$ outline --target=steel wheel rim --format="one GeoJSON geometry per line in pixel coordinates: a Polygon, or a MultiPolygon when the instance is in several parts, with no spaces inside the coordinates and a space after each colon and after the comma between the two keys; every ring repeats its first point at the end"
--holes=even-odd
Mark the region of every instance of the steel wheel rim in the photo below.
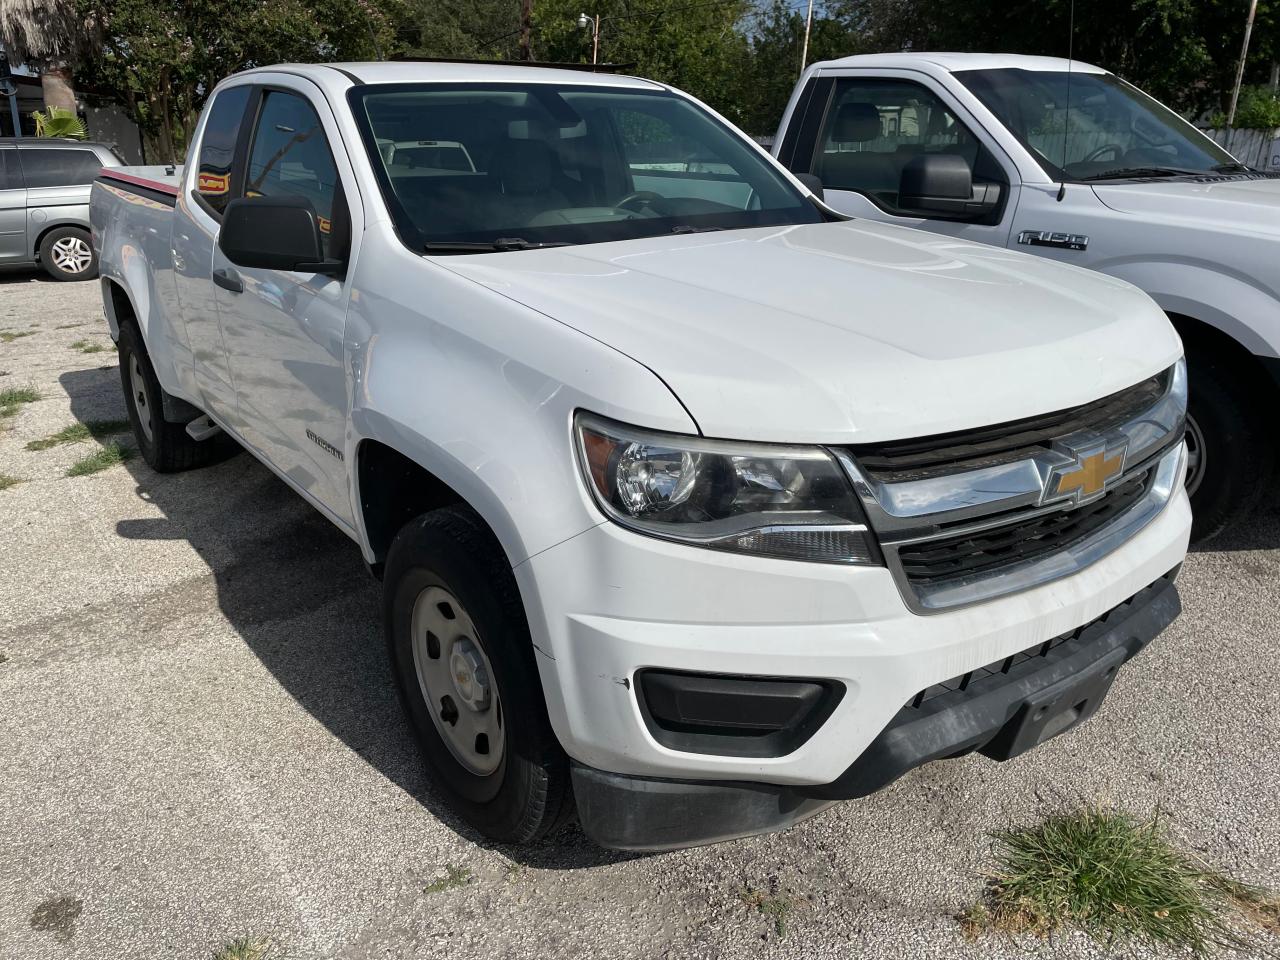
{"type": "Polygon", "coordinates": [[[150,409],[147,399],[145,380],[136,354],[131,354],[129,365],[130,383],[133,403],[143,434],[147,441],[152,441],[152,423],[150,409]]]}
{"type": "Polygon", "coordinates": [[[1206,466],[1207,454],[1205,447],[1203,432],[1194,417],[1188,416],[1186,422],[1185,441],[1187,449],[1187,469],[1185,487],[1189,496],[1194,496],[1203,480],[1206,466]]]}
{"type": "Polygon", "coordinates": [[[477,776],[489,776],[498,770],[505,750],[505,720],[496,680],[488,658],[477,639],[475,624],[454,595],[445,588],[433,585],[422,590],[415,601],[411,621],[413,659],[420,692],[440,737],[456,760],[469,772],[477,776]]]}
{"type": "Polygon", "coordinates": [[[65,237],[52,244],[51,255],[54,265],[68,273],[82,273],[88,269],[92,261],[92,251],[87,242],[79,237],[65,237]]]}

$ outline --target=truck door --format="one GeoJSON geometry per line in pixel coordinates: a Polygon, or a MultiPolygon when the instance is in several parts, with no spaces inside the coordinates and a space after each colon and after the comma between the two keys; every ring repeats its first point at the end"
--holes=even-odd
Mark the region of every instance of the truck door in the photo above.
{"type": "MultiPolygon", "coordinates": [[[[237,401],[245,439],[265,455],[286,477],[348,526],[354,521],[345,464],[349,400],[344,351],[345,317],[350,287],[348,277],[236,266],[219,249],[214,252],[213,277],[222,337],[237,389],[237,401]]],[[[243,174],[237,178],[237,192],[244,196],[303,197],[311,202],[319,220],[327,257],[348,259],[352,227],[350,197],[357,197],[353,174],[345,157],[332,115],[321,98],[314,103],[301,91],[288,85],[308,81],[282,80],[282,86],[259,87],[249,111],[256,117],[249,131],[243,174]],[[340,173],[335,156],[343,157],[344,170],[340,173]]]]}
{"type": "Polygon", "coordinates": [[[201,397],[201,408],[237,433],[244,431],[237,407],[231,369],[222,340],[211,277],[212,262],[223,211],[230,199],[233,163],[253,88],[247,84],[220,89],[207,109],[198,148],[191,156],[195,176],[188,175],[189,192],[181,191],[174,212],[171,239],[175,281],[191,356],[190,373],[193,391],[201,397]]]}
{"type": "Polygon", "coordinates": [[[804,102],[805,116],[791,116],[780,157],[794,172],[814,174],[822,180],[827,204],[852,216],[900,224],[1004,247],[1016,202],[1017,179],[1012,166],[956,101],[924,75],[898,70],[897,75],[852,73],[812,79],[817,93],[804,102]],[[989,194],[995,205],[980,213],[968,211],[923,212],[906,204],[904,175],[919,167],[925,157],[958,158],[968,169],[979,194],[989,194]]]}
{"type": "Polygon", "coordinates": [[[26,237],[27,233],[26,191],[15,148],[10,147],[0,147],[0,263],[32,260],[32,252],[27,249],[26,237]]]}

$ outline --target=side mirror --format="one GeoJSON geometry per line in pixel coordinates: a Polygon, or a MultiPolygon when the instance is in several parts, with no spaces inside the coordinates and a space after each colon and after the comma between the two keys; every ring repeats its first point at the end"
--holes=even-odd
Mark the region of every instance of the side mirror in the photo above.
{"type": "Polygon", "coordinates": [[[343,261],[326,259],[323,254],[320,222],[309,199],[296,197],[249,197],[232,200],[226,207],[218,241],[219,247],[231,262],[242,267],[284,270],[334,275],[343,272],[343,261]]]}
{"type": "Polygon", "coordinates": [[[975,184],[969,166],[962,157],[951,154],[921,154],[911,159],[903,168],[899,186],[898,207],[908,211],[916,211],[949,219],[978,219],[994,211],[1000,204],[1000,188],[999,184],[984,182],[975,184]]]}
{"type": "Polygon", "coordinates": [[[811,173],[794,173],[795,178],[820,200],[825,201],[823,184],[821,179],[817,176],[811,173]]]}

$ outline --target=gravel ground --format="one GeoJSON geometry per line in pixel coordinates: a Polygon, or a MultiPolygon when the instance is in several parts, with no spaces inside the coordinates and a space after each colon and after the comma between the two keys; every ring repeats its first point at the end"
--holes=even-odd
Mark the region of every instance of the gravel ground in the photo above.
{"type": "Polygon", "coordinates": [[[1031,821],[1077,799],[1114,801],[1141,813],[1159,806],[1184,844],[1243,879],[1280,888],[1279,689],[1280,500],[1268,506],[1245,536],[1189,558],[1180,583],[1186,612],[1167,634],[1124,670],[1098,716],[1073,734],[1004,765],[973,757],[932,765],[867,800],[839,805],[786,834],[635,858],[598,850],[575,831],[532,850],[493,847],[450,816],[424,777],[393,694],[378,623],[378,587],[364,572],[357,549],[247,454],[195,473],[158,477],[138,460],[78,479],[63,476],[95,441],[30,453],[24,445],[81,420],[124,416],[114,352],[82,353],[76,340],[110,346],[94,284],[54,284],[25,273],[0,273],[0,331],[32,333],[0,345],[0,388],[33,385],[43,396],[0,427],[0,472],[24,481],[0,493],[0,818],[0,958],[206,958],[235,935],[270,937],[283,956],[300,958],[733,957],[1081,957],[1102,952],[1076,936],[1030,946],[993,938],[968,946],[951,917],[980,893],[992,828],[1031,821]],[[789,903],[785,935],[742,901],[745,887],[789,903]],[[452,867],[468,872],[468,881],[439,891],[431,885],[452,867]]]}

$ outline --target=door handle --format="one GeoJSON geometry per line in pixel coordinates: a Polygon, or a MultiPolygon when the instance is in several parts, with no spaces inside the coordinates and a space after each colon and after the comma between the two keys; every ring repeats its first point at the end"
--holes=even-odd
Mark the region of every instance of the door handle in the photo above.
{"type": "Polygon", "coordinates": [[[236,271],[228,268],[219,268],[212,271],[212,280],[215,285],[234,293],[241,293],[243,289],[243,284],[239,275],[236,271]]]}

